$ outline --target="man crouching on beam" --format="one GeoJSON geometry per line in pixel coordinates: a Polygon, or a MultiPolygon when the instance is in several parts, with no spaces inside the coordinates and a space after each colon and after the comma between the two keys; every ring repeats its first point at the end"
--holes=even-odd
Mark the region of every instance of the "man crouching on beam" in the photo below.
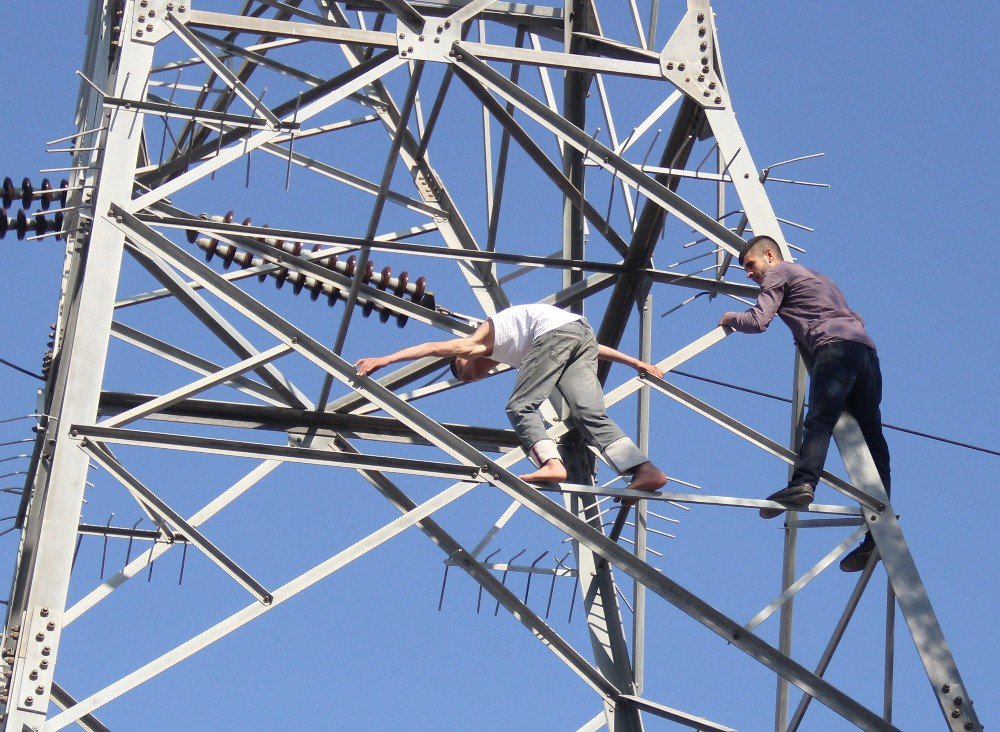
{"type": "Polygon", "coordinates": [[[467,382],[480,380],[498,363],[509,364],[520,371],[505,411],[516,434],[537,470],[519,477],[524,481],[537,483],[564,482],[567,472],[554,440],[549,438],[537,408],[557,389],[567,403],[575,423],[588,442],[599,449],[610,466],[622,475],[632,475],[627,489],[655,492],[666,483],[667,477],[606,414],[602,388],[597,376],[597,359],[620,363],[660,378],[664,373],[657,367],[597,343],[595,334],[585,318],[550,305],[530,304],[510,307],[490,317],[470,336],[412,346],[386,356],[360,358],[355,365],[359,375],[368,375],[389,364],[430,356],[450,357],[453,375],[467,382]]]}

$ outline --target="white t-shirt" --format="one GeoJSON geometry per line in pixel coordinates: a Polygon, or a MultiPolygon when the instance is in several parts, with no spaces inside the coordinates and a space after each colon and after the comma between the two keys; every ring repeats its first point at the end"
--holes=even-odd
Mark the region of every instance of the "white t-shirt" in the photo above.
{"type": "Polygon", "coordinates": [[[583,317],[547,304],[528,304],[509,307],[490,317],[494,327],[494,344],[492,353],[489,357],[496,361],[519,367],[535,339],[544,334],[583,317]]]}

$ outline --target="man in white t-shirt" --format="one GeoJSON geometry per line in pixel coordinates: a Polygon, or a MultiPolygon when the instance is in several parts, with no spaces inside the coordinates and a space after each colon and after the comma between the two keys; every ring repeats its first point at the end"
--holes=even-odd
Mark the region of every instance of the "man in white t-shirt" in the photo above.
{"type": "Polygon", "coordinates": [[[659,368],[597,343],[593,330],[583,317],[549,305],[531,304],[510,307],[489,318],[470,336],[409,347],[387,356],[362,358],[354,364],[360,375],[368,375],[388,364],[430,356],[451,357],[453,374],[465,381],[478,381],[500,362],[519,369],[517,381],[506,407],[506,412],[517,435],[537,470],[519,477],[528,482],[562,482],[568,476],[555,442],[548,436],[538,408],[556,389],[563,396],[577,425],[587,440],[601,451],[608,463],[621,474],[632,474],[629,489],[655,491],[666,483],[667,478],[606,414],[602,388],[597,376],[597,360],[602,359],[624,364],[659,377],[663,375],[659,368]]]}

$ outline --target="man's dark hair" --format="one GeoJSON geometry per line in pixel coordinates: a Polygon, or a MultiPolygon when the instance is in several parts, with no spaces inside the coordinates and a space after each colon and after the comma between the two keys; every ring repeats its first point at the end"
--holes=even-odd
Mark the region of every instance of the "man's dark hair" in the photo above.
{"type": "Polygon", "coordinates": [[[753,250],[761,250],[767,248],[772,248],[779,259],[783,261],[781,250],[775,239],[767,235],[758,235],[749,240],[741,252],[739,258],[739,262],[741,266],[744,264],[745,257],[753,250]]]}

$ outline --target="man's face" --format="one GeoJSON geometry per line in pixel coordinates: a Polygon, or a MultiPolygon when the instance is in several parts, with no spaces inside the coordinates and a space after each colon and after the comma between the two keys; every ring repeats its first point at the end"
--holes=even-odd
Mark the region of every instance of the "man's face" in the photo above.
{"type": "Polygon", "coordinates": [[[743,266],[749,278],[756,282],[758,285],[762,284],[764,276],[768,270],[776,264],[776,258],[772,249],[767,248],[757,250],[753,250],[744,257],[743,266]]]}
{"type": "Polygon", "coordinates": [[[483,359],[467,359],[458,357],[454,359],[458,376],[462,381],[469,382],[477,381],[483,378],[493,365],[490,361],[483,359]]]}

